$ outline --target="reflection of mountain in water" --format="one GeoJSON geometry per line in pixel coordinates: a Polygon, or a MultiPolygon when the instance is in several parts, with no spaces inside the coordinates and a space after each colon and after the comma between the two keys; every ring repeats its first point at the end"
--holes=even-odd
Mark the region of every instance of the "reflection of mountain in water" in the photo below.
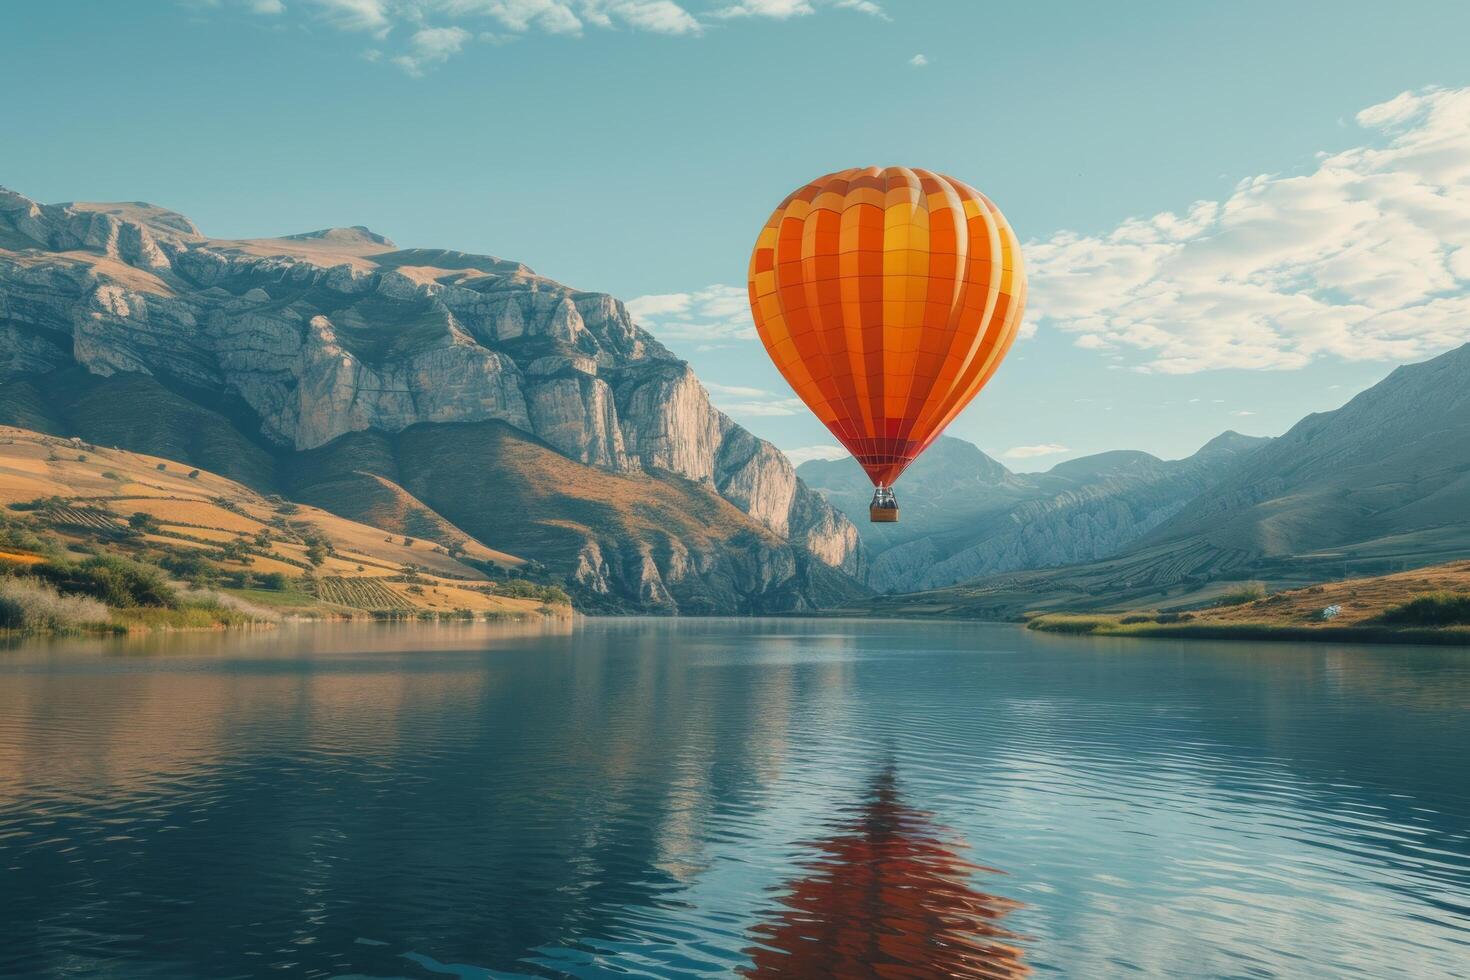
{"type": "Polygon", "coordinates": [[[818,855],[807,864],[811,876],[790,883],[777,916],[752,930],[760,945],[749,951],[754,963],[742,972],[749,977],[897,978],[902,977],[1013,978],[1029,975],[1015,934],[999,924],[1002,918],[1021,904],[974,890],[969,881],[976,872],[999,873],[963,860],[955,849],[963,845],[929,822],[928,815],[902,804],[891,767],[878,775],[867,799],[835,822],[835,836],[811,844],[818,855]]]}

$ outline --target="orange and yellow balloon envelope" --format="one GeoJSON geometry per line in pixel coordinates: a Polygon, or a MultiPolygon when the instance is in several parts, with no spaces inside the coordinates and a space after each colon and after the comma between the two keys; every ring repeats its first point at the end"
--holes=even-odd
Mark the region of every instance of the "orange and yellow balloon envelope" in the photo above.
{"type": "Polygon", "coordinates": [[[846,170],[820,177],[789,195],[774,212],[758,238],[750,263],[749,292],[756,328],[774,363],[802,400],[862,466],[876,487],[887,489],[991,378],[1021,325],[1026,286],[1018,240],[998,209],[981,193],[960,181],[922,169],[893,167],[846,170]]]}

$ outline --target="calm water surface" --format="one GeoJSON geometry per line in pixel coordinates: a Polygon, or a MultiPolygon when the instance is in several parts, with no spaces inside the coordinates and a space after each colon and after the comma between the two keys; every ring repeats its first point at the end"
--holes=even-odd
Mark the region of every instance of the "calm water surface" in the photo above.
{"type": "Polygon", "coordinates": [[[1470,652],[1432,649],[1188,643],[1043,637],[1005,626],[767,621],[596,621],[534,633],[486,626],[308,628],[247,636],[29,643],[0,653],[0,975],[138,977],[826,976],[1467,976],[1470,968],[1470,652]]]}

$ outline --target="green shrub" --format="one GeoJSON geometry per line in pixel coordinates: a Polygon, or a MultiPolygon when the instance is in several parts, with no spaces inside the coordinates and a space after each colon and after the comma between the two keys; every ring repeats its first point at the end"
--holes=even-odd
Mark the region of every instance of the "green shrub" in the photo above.
{"type": "Polygon", "coordinates": [[[1441,591],[1418,595],[1406,602],[1389,608],[1381,615],[1380,622],[1387,624],[1413,626],[1435,626],[1470,625],[1470,592],[1455,592],[1441,591]]]}
{"type": "Polygon", "coordinates": [[[1067,634],[1087,634],[1118,625],[1118,620],[1108,616],[1096,615],[1046,614],[1030,619],[1027,624],[1028,629],[1067,634]]]}
{"type": "Polygon", "coordinates": [[[52,556],[60,554],[60,545],[52,534],[38,535],[29,524],[0,514],[0,546],[10,550],[27,551],[52,556]]]}
{"type": "Polygon", "coordinates": [[[221,569],[194,550],[181,550],[177,552],[167,553],[158,558],[158,564],[176,577],[187,581],[196,587],[217,584],[221,577],[221,569]]]}
{"type": "Polygon", "coordinates": [[[1259,582],[1249,582],[1244,584],[1239,588],[1222,596],[1216,601],[1215,605],[1223,607],[1242,605],[1262,599],[1266,596],[1265,586],[1259,582]]]}
{"type": "Polygon", "coordinates": [[[35,566],[35,573],[49,582],[64,593],[86,595],[116,607],[175,607],[178,598],[159,567],[111,555],[97,555],[77,564],[50,562],[35,566]]]}
{"type": "Polygon", "coordinates": [[[108,623],[110,610],[101,602],[91,597],[75,595],[63,595],[53,586],[38,579],[22,577],[0,578],[0,627],[27,630],[60,630],[75,629],[108,623]]]}
{"type": "Polygon", "coordinates": [[[534,599],[550,603],[569,603],[570,599],[566,592],[558,586],[550,585],[540,585],[524,580],[514,580],[495,584],[492,588],[493,593],[504,597],[534,599]]]}

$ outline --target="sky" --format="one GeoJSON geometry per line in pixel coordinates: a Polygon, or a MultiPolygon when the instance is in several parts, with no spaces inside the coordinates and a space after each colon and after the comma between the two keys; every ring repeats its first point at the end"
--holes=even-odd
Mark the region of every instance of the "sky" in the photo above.
{"type": "Polygon", "coordinates": [[[832,437],[793,398],[753,335],[744,290],[748,254],[765,219],[786,194],[815,176],[851,166],[904,164],[938,170],[978,187],[1000,206],[1023,242],[1031,286],[1025,333],[994,380],[949,430],[1019,470],[1037,470],[1085,453],[1128,447],[1179,458],[1223,430],[1278,435],[1307,413],[1333,409],[1395,367],[1470,341],[1470,4],[1455,2],[1005,3],[971,0],[145,0],[127,3],[12,0],[0,5],[0,183],[38,200],[146,200],[183,212],[214,237],[271,236],[331,226],[365,225],[405,246],[453,248],[514,258],[562,282],[623,297],[642,324],[693,364],[718,406],[798,459],[835,454],[832,437]]]}

